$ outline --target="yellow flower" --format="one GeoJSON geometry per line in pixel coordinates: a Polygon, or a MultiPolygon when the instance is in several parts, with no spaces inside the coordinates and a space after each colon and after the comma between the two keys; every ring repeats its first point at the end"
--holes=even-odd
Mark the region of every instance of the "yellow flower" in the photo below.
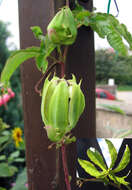
{"type": "Polygon", "coordinates": [[[23,141],[22,136],[22,130],[18,127],[16,128],[12,131],[12,137],[15,142],[17,148],[18,146],[19,148],[19,143],[23,141]]]}

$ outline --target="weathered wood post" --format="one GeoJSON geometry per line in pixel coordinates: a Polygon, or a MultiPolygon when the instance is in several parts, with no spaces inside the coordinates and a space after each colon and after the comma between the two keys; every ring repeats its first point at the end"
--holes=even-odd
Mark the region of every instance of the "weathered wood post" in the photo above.
{"type": "MultiPolygon", "coordinates": [[[[44,131],[40,113],[40,106],[41,100],[34,90],[34,86],[39,79],[41,75],[36,68],[33,60],[24,63],[21,67],[22,88],[23,100],[24,122],[24,128],[26,143],[26,158],[27,162],[28,176],[29,190],[52,190],[52,185],[51,183],[54,178],[56,171],[56,153],[54,149],[48,150],[47,146],[51,144],[50,143],[47,138],[45,131],[44,131]]],[[[84,137],[87,138],[91,138],[95,137],[95,75],[94,52],[94,44],[93,33],[90,28],[83,27],[79,29],[77,41],[74,45],[69,48],[66,66],[66,77],[71,77],[71,73],[74,73],[78,79],[83,79],[82,86],[86,99],[86,108],[84,113],[79,122],[77,128],[72,132],[75,136],[80,138],[84,137]]],[[[33,35],[30,29],[31,26],[39,25],[46,33],[46,27],[50,20],[58,9],[65,2],[58,0],[27,0],[19,0],[19,10],[20,32],[20,44],[21,48],[25,48],[30,46],[37,45],[38,41],[34,39],[33,35]]],[[[77,145],[73,144],[69,146],[67,153],[68,153],[68,160],[70,173],[73,177],[73,181],[72,186],[75,190],[75,170],[76,146],[77,145]]],[[[63,177],[63,171],[60,165],[60,184],[58,189],[65,190],[65,187],[63,177]]],[[[91,9],[92,7],[92,0],[87,1],[89,2],[83,4],[86,8],[91,9]]]]}

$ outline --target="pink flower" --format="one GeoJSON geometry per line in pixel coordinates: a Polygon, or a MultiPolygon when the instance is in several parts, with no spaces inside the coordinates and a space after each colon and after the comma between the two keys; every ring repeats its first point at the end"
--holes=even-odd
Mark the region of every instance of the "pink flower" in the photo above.
{"type": "Polygon", "coordinates": [[[28,188],[28,184],[26,182],[25,186],[28,188]]]}
{"type": "Polygon", "coordinates": [[[9,96],[10,94],[10,98],[14,98],[15,96],[15,94],[9,87],[8,92],[9,96]]]}
{"type": "Polygon", "coordinates": [[[12,98],[14,98],[15,94],[9,87],[8,91],[9,92],[0,97],[0,106],[5,105],[6,105],[7,102],[12,98]]]}

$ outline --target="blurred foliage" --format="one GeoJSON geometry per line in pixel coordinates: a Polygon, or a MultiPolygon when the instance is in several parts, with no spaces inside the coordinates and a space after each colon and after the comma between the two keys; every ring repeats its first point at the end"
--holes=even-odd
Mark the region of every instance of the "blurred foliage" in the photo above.
{"type": "MultiPolygon", "coordinates": [[[[20,71],[18,68],[12,77],[11,83],[11,87],[12,89],[15,93],[15,98],[10,101],[7,105],[7,106],[6,110],[4,106],[2,106],[0,108],[0,117],[7,123],[12,126],[23,126],[23,118],[22,109],[21,96],[20,75],[20,71]]],[[[7,40],[10,35],[10,34],[7,29],[7,24],[6,24],[1,21],[0,22],[0,74],[2,70],[5,64],[5,63],[11,52],[12,51],[9,51],[7,44],[7,40]]]]}
{"type": "Polygon", "coordinates": [[[0,186],[1,190],[2,190],[2,188],[10,189],[12,186],[12,182],[13,184],[16,179],[17,175],[22,171],[25,166],[25,145],[24,140],[21,135],[22,140],[23,141],[19,142],[19,146],[16,147],[16,145],[13,136],[13,132],[15,129],[14,130],[10,130],[10,126],[3,122],[1,118],[0,119],[0,186]],[[10,145],[12,145],[12,149],[10,151],[6,151],[10,149],[10,145]]]}
{"type": "Polygon", "coordinates": [[[23,169],[23,170],[18,176],[16,180],[16,183],[14,187],[10,189],[13,190],[27,190],[27,187],[25,185],[27,182],[27,175],[26,168],[23,169]]]}
{"type": "Polygon", "coordinates": [[[132,56],[124,56],[118,55],[117,51],[116,53],[110,50],[113,50],[111,49],[107,49],[105,50],[101,49],[96,51],[96,58],[95,56],[96,62],[96,78],[97,84],[103,83],[106,84],[108,83],[108,79],[110,78],[114,78],[115,80],[115,84],[120,85],[132,85],[132,56]]]}

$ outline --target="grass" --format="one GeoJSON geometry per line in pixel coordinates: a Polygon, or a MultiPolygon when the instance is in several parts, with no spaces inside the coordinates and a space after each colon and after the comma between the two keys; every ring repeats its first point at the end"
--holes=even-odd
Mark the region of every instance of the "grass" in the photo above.
{"type": "Polygon", "coordinates": [[[132,86],[129,85],[128,87],[128,85],[120,86],[117,85],[117,90],[120,91],[132,91],[132,86]]]}

